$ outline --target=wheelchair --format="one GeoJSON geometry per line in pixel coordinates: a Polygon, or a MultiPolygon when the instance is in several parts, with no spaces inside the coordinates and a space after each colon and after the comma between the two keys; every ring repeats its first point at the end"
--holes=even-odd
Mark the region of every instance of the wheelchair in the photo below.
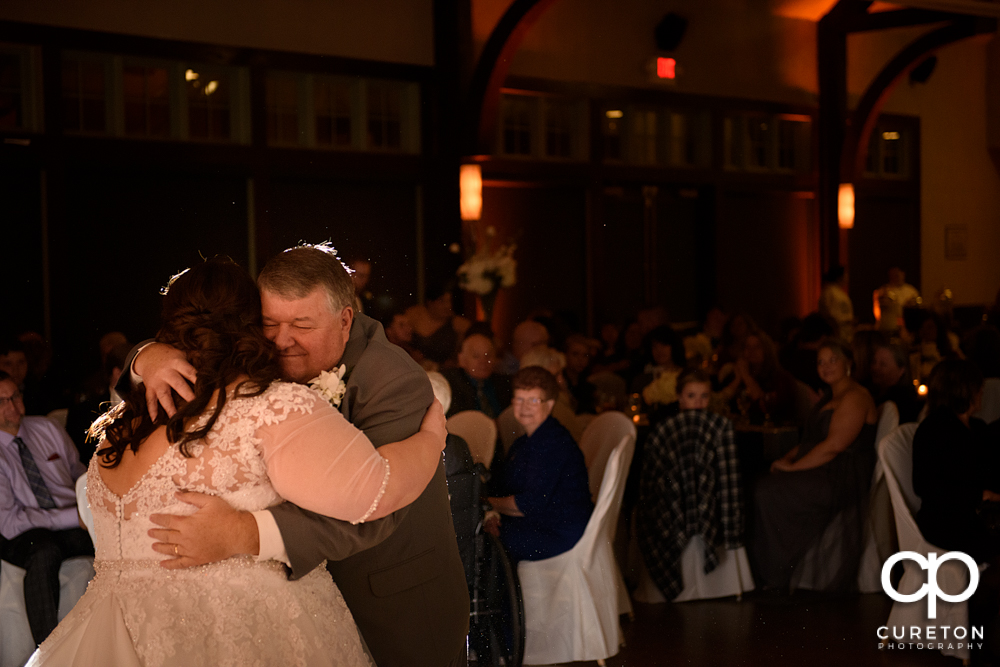
{"type": "Polygon", "coordinates": [[[490,475],[483,465],[474,463],[465,442],[461,439],[449,435],[445,451],[447,480],[453,520],[470,596],[470,626],[468,638],[469,665],[479,667],[522,667],[525,630],[523,604],[517,572],[508,558],[499,539],[485,532],[483,522],[487,507],[482,497],[483,485],[490,475]]]}

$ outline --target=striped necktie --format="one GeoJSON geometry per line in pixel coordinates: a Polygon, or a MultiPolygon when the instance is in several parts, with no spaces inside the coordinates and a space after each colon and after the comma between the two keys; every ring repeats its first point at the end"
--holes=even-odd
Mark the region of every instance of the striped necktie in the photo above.
{"type": "Polygon", "coordinates": [[[55,503],[45,482],[41,475],[33,456],[26,444],[20,437],[15,437],[13,442],[17,445],[22,463],[30,486],[37,500],[39,507],[43,509],[51,509],[56,507],[55,503]]]}

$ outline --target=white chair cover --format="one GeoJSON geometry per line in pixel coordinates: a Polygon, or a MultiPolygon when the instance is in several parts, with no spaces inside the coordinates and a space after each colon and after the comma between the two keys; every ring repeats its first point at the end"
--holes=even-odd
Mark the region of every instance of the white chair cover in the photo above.
{"type": "Polygon", "coordinates": [[[497,425],[490,417],[481,412],[473,410],[458,412],[446,421],[447,432],[465,439],[474,461],[482,464],[488,469],[492,463],[497,439],[497,425]]]}
{"type": "MultiPolygon", "coordinates": [[[[35,649],[25,609],[23,590],[24,569],[17,567],[6,561],[0,561],[0,667],[22,667],[35,649]]],[[[82,596],[95,573],[93,567],[93,557],[82,556],[65,560],[60,567],[60,597],[58,617],[61,621],[82,596]]]]}
{"type": "MultiPolygon", "coordinates": [[[[738,596],[755,588],[745,548],[720,551],[718,566],[709,574],[704,573],[704,555],[705,543],[702,535],[695,535],[690,539],[681,556],[681,567],[684,584],[683,591],[672,601],[677,602],[738,596]]],[[[651,577],[642,559],[638,553],[639,584],[632,596],[637,602],[650,603],[662,603],[667,601],[651,577]]]]}
{"type": "Polygon", "coordinates": [[[88,474],[86,472],[77,479],[76,484],[77,505],[79,514],[90,536],[92,541],[96,541],[93,516],[89,504],[87,497],[87,478],[88,474]]]}
{"type": "Polygon", "coordinates": [[[995,421],[1000,418],[1000,378],[988,378],[984,380],[981,410],[974,415],[988,423],[995,421]]]}
{"type": "Polygon", "coordinates": [[[497,423],[500,442],[502,444],[504,455],[509,451],[514,441],[519,437],[525,434],[524,429],[514,416],[513,411],[513,406],[509,406],[500,413],[497,419],[497,423]]]}
{"type": "Polygon", "coordinates": [[[56,423],[65,430],[68,416],[68,408],[59,408],[49,412],[47,416],[48,418],[56,423]]]}
{"type": "MultiPolygon", "coordinates": [[[[882,565],[889,556],[887,545],[891,544],[893,535],[892,509],[881,462],[877,460],[873,473],[872,485],[869,500],[868,518],[866,525],[865,547],[860,562],[857,582],[861,593],[876,593],[882,590],[880,577],[882,565]]],[[[876,446],[899,425],[899,414],[896,404],[888,400],[878,409],[880,414],[875,442],[876,446]]]]}
{"type": "MultiPolygon", "coordinates": [[[[913,437],[918,425],[914,423],[907,423],[896,428],[879,443],[878,452],[891,498],[900,550],[917,552],[925,556],[932,551],[943,555],[944,550],[926,542],[913,518],[921,503],[912,486],[912,451],[913,437]]],[[[911,603],[894,602],[887,623],[891,634],[893,626],[904,626],[908,629],[912,626],[962,626],[968,629],[969,623],[967,602],[951,603],[939,598],[937,602],[937,618],[931,622],[926,618],[927,599],[911,603]]],[[[949,561],[938,569],[938,585],[948,594],[958,594],[967,588],[969,574],[965,566],[955,561],[949,561]]],[[[897,588],[901,594],[915,593],[926,581],[926,574],[915,561],[903,560],[904,574],[897,588]]],[[[970,659],[970,651],[964,648],[944,648],[940,653],[964,660],[970,659]]]]}
{"type": "Polygon", "coordinates": [[[620,603],[618,588],[622,579],[612,548],[625,482],[635,447],[634,433],[622,439],[609,457],[597,502],[584,534],[572,549],[555,557],[539,561],[523,561],[517,565],[524,605],[526,630],[524,664],[532,665],[601,660],[617,654],[624,637],[619,623],[620,603]]]}
{"type": "Polygon", "coordinates": [[[584,432],[579,444],[584,456],[589,476],[589,481],[592,498],[596,501],[597,496],[603,482],[605,467],[612,451],[627,437],[636,438],[636,428],[633,422],[621,412],[612,411],[603,413],[592,420],[584,432]]]}

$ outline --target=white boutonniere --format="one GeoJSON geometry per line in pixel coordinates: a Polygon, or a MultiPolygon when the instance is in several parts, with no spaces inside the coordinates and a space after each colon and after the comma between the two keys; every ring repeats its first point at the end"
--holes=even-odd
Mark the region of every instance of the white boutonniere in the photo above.
{"type": "Polygon", "coordinates": [[[339,407],[346,392],[346,384],[344,378],[346,371],[346,366],[343,364],[331,371],[323,371],[309,383],[310,387],[316,390],[328,400],[335,407],[339,407]]]}

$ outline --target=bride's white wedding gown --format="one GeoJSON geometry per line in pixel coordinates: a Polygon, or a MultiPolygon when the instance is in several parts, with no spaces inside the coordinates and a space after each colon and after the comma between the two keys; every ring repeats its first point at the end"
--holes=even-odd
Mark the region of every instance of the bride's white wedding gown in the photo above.
{"type": "Polygon", "coordinates": [[[230,398],[206,440],[191,444],[192,458],[185,458],[173,444],[121,498],[105,487],[96,455],[89,466],[88,495],[96,529],[95,577],[84,596],[29,661],[28,666],[219,666],[334,665],[338,667],[369,666],[355,623],[329,573],[321,566],[298,581],[288,581],[283,565],[244,557],[184,570],[166,570],[157,564],[164,557],[151,549],[151,513],[192,514],[196,507],[177,501],[175,492],[182,490],[219,495],[237,509],[255,511],[280,503],[283,497],[309,509],[340,518],[362,520],[377,505],[388,478],[388,466],[362,434],[316,392],[304,386],[278,382],[255,398],[230,398]]]}

